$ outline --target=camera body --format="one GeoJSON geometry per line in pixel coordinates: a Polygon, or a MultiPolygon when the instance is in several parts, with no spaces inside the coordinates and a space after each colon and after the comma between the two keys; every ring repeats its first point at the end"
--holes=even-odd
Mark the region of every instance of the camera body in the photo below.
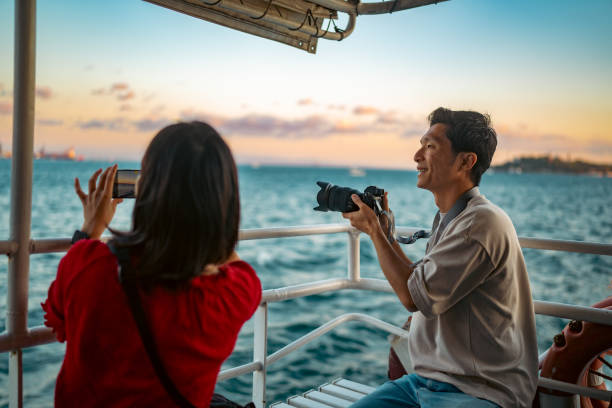
{"type": "Polygon", "coordinates": [[[360,208],[350,199],[352,194],[358,195],[363,202],[375,211],[378,216],[382,213],[382,200],[384,196],[384,190],[374,186],[368,186],[363,193],[355,189],[347,187],[340,187],[326,182],[318,181],[317,184],[321,189],[317,194],[317,201],[319,205],[313,210],[322,211],[330,211],[351,212],[356,211],[360,208]]]}

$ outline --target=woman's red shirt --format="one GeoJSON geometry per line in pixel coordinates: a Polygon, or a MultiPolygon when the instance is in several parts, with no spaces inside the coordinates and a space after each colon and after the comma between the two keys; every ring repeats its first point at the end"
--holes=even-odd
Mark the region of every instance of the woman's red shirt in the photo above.
{"type": "MultiPolygon", "coordinates": [[[[173,406],[170,398],[158,379],[147,355],[118,278],[116,258],[105,244],[96,240],[83,240],[76,243],[60,262],[56,279],[50,286],[47,300],[41,305],[45,311],[45,324],[53,329],[59,342],[66,341],[66,354],[56,383],[55,405],[59,407],[160,407],[173,406]]],[[[177,388],[194,406],[208,407],[222,362],[231,354],[241,327],[253,314],[261,300],[261,284],[252,267],[243,260],[221,266],[218,274],[193,278],[187,289],[171,290],[160,286],[147,291],[141,291],[141,300],[164,367],[177,388]]]]}

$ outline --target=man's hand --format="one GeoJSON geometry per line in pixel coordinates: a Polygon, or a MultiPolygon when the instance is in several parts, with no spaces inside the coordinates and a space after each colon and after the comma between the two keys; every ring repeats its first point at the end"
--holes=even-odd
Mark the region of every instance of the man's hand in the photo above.
{"type": "Polygon", "coordinates": [[[116,164],[104,170],[104,172],[100,169],[95,172],[89,180],[88,189],[88,195],[82,191],[78,178],[75,178],[75,190],[83,206],[84,222],[81,230],[89,235],[93,239],[99,239],[105,229],[110,223],[115,213],[116,206],[124,200],[120,199],[112,199],[112,194],[114,181],[117,170],[116,164]],[[99,175],[100,177],[99,183],[97,183],[99,175]]]}
{"type": "Polygon", "coordinates": [[[371,236],[374,233],[381,228],[377,217],[373,210],[360,199],[358,195],[354,194],[350,197],[359,208],[358,211],[353,212],[341,213],[344,218],[349,220],[352,226],[371,236]]]}

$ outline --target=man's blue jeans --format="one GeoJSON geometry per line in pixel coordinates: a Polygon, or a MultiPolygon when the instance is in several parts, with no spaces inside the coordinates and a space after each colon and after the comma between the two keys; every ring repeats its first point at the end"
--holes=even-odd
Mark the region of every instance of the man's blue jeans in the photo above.
{"type": "Polygon", "coordinates": [[[461,407],[470,408],[499,408],[499,406],[489,401],[471,396],[462,392],[457,388],[450,384],[426,378],[413,373],[402,377],[394,381],[388,381],[372,393],[351,405],[350,408],[405,408],[409,407],[436,408],[457,408],[461,407]]]}

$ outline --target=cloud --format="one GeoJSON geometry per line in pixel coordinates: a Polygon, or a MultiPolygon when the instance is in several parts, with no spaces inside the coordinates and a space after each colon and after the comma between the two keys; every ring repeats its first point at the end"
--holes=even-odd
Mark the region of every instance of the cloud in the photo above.
{"type": "Polygon", "coordinates": [[[218,129],[227,119],[220,116],[211,114],[206,112],[196,111],[192,109],[187,109],[180,112],[179,116],[179,120],[184,121],[200,121],[205,122],[218,129]]]}
{"type": "Polygon", "coordinates": [[[127,83],[117,82],[110,85],[109,89],[103,88],[97,88],[92,90],[91,94],[96,96],[101,95],[106,95],[108,94],[115,95],[116,99],[120,101],[125,101],[130,100],[135,98],[135,92],[131,89],[127,83]]]}
{"type": "Polygon", "coordinates": [[[226,120],[219,126],[222,133],[228,136],[234,135],[285,138],[315,138],[327,136],[334,127],[330,121],[320,116],[310,116],[303,119],[288,120],[269,115],[249,114],[251,115],[226,120]]]}
{"type": "Polygon", "coordinates": [[[324,138],[340,134],[346,135],[381,134],[387,134],[411,137],[422,135],[426,127],[424,123],[414,121],[410,118],[398,118],[394,114],[386,113],[371,117],[359,118],[351,117],[338,120],[324,115],[311,115],[300,118],[286,118],[274,115],[253,113],[228,117],[207,112],[188,109],[181,111],[176,119],[159,113],[166,108],[161,104],[157,113],[153,112],[139,120],[115,119],[106,120],[94,119],[77,124],[81,129],[96,129],[121,130],[130,129],[141,132],[147,132],[156,131],[177,120],[184,121],[202,121],[208,123],[220,132],[224,137],[260,137],[284,139],[313,139],[324,138]]]}
{"type": "Polygon", "coordinates": [[[62,120],[54,119],[38,119],[36,123],[42,126],[59,126],[63,124],[64,123],[62,120]]]}
{"type": "Polygon", "coordinates": [[[86,65],[83,69],[85,71],[92,71],[94,69],[94,65],[90,64],[86,65]]]}
{"type": "Polygon", "coordinates": [[[166,107],[165,105],[161,104],[160,104],[151,109],[151,112],[150,112],[152,116],[160,116],[161,113],[165,111],[166,107]]]}
{"type": "Polygon", "coordinates": [[[8,115],[12,113],[12,104],[8,102],[0,102],[0,115],[8,115]]]}
{"type": "Polygon", "coordinates": [[[119,82],[111,85],[110,89],[111,93],[117,91],[125,91],[129,89],[129,85],[127,83],[119,82]]]}
{"type": "Polygon", "coordinates": [[[0,83],[0,97],[8,96],[9,94],[9,93],[5,88],[3,83],[0,83]]]}
{"type": "Polygon", "coordinates": [[[143,119],[136,121],[132,123],[138,131],[146,132],[157,131],[168,125],[173,122],[168,119],[163,118],[161,119],[143,119]]]}
{"type": "Polygon", "coordinates": [[[129,92],[122,93],[117,95],[117,99],[121,101],[124,101],[132,99],[136,96],[135,95],[133,91],[127,91],[129,92]]]}
{"type": "Polygon", "coordinates": [[[345,110],[346,107],[343,105],[339,105],[331,104],[326,107],[330,110],[345,110]]]}
{"type": "Polygon", "coordinates": [[[367,131],[368,125],[367,127],[347,120],[343,119],[335,122],[331,131],[339,133],[361,133],[367,131]]]}
{"type": "Polygon", "coordinates": [[[298,100],[297,104],[301,106],[306,106],[313,105],[313,100],[309,98],[305,98],[298,100]]]}
{"type": "Polygon", "coordinates": [[[121,112],[130,111],[132,111],[132,106],[128,104],[124,104],[120,106],[119,109],[121,112]]]}
{"type": "Polygon", "coordinates": [[[612,140],[591,140],[587,142],[587,143],[584,149],[587,152],[594,155],[601,155],[603,156],[612,155],[612,140]]]}
{"type": "Polygon", "coordinates": [[[154,92],[148,92],[150,93],[145,93],[142,98],[143,102],[149,102],[155,98],[156,97],[156,93],[154,92]]]}
{"type": "Polygon", "coordinates": [[[387,112],[381,112],[378,116],[376,120],[378,123],[392,125],[400,123],[400,121],[397,116],[395,112],[391,111],[387,112]]]}
{"type": "Polygon", "coordinates": [[[52,98],[53,97],[53,93],[50,87],[37,87],[36,90],[36,96],[44,100],[47,100],[52,98]]]}
{"type": "Polygon", "coordinates": [[[380,112],[377,108],[369,106],[356,106],[353,110],[353,114],[358,115],[370,115],[377,114],[380,112]]]}
{"type": "Polygon", "coordinates": [[[393,112],[380,113],[373,118],[369,117],[359,120],[344,118],[339,120],[323,115],[314,115],[296,119],[288,119],[272,115],[260,114],[251,114],[228,118],[204,112],[191,110],[185,110],[180,113],[180,120],[186,121],[197,120],[203,121],[218,129],[225,136],[243,136],[272,137],[286,139],[295,139],[328,137],[334,134],[352,134],[379,133],[394,134],[406,137],[421,136],[426,128],[425,123],[421,121],[415,121],[410,117],[400,118],[393,112]]]}
{"type": "Polygon", "coordinates": [[[108,119],[102,120],[96,119],[92,119],[85,122],[81,122],[77,123],[78,127],[83,130],[102,129],[114,131],[125,131],[128,127],[125,118],[115,118],[113,119],[108,119]]]}

